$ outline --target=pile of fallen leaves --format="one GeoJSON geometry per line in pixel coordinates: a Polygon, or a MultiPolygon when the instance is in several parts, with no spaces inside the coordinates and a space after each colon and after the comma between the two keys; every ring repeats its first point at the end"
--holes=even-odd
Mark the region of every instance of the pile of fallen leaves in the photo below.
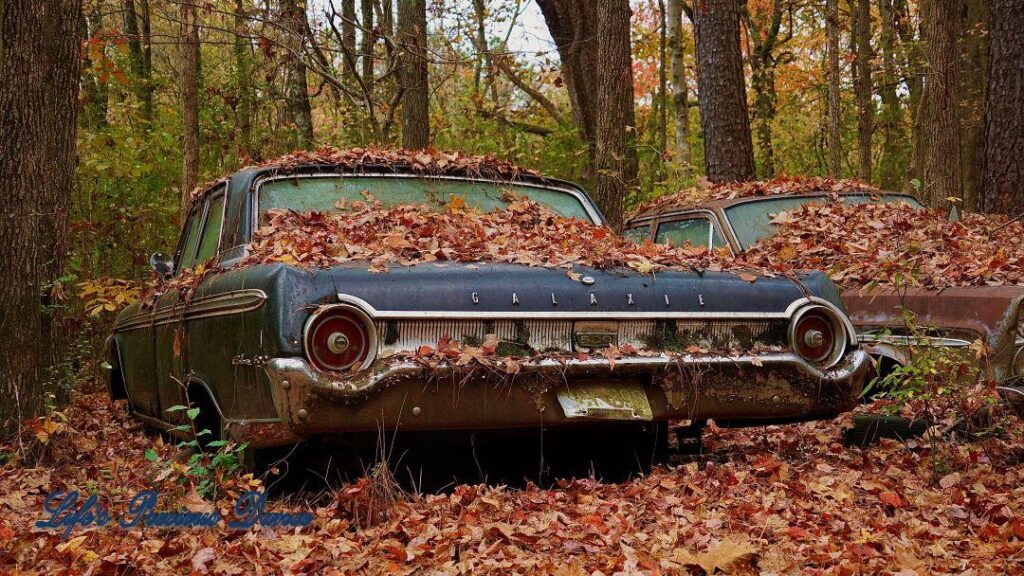
{"type": "Polygon", "coordinates": [[[995,215],[966,214],[961,221],[951,221],[938,212],[916,209],[906,204],[853,204],[832,202],[805,204],[796,209],[774,215],[772,220],[778,227],[776,232],[743,254],[742,259],[749,266],[771,272],[792,273],[798,270],[824,270],[840,285],[855,287],[873,284],[915,286],[936,289],[954,286],[987,285],[1024,285],[1024,223],[995,215]]]}
{"type": "MultiPolygon", "coordinates": [[[[539,176],[538,172],[521,167],[492,155],[469,155],[456,151],[440,151],[432,148],[417,150],[390,148],[362,148],[340,149],[328,145],[313,151],[296,151],[246,168],[272,168],[278,173],[288,173],[305,168],[329,168],[357,172],[369,170],[404,171],[426,176],[435,175],[458,176],[476,178],[510,180],[522,175],[539,176]]],[[[223,178],[197,187],[190,196],[193,200],[223,178]]]]}
{"type": "MultiPolygon", "coordinates": [[[[364,480],[315,496],[299,492],[270,498],[268,510],[312,511],[314,523],[301,529],[166,529],[75,528],[66,540],[55,530],[37,528],[46,494],[60,489],[102,493],[119,515],[128,499],[142,488],[161,490],[160,510],[230,507],[232,493],[255,482],[242,477],[214,503],[196,499],[170,462],[179,451],[142,432],[123,407],[93,396],[79,398],[59,425],[41,437],[47,442],[64,442],[60,457],[42,462],[12,460],[0,465],[0,572],[15,574],[443,574],[795,574],[1024,574],[1024,478],[1019,435],[951,446],[924,440],[893,441],[865,450],[842,447],[840,440],[846,420],[776,427],[705,431],[705,452],[684,465],[658,469],[648,476],[614,485],[590,479],[564,481],[550,489],[460,484],[443,493],[397,498],[379,521],[368,526],[352,516],[352,501],[370,488],[364,480]]],[[[19,448],[9,445],[2,448],[8,455],[19,448]]]]}
{"type": "Polygon", "coordinates": [[[390,264],[405,265],[434,262],[494,262],[569,269],[576,265],[604,268],[627,267],[641,273],[648,273],[667,268],[723,270],[739,270],[743,268],[721,259],[706,249],[635,243],[613,233],[607,228],[560,215],[526,197],[517,197],[507,192],[505,209],[482,213],[465,206],[461,199],[455,197],[439,212],[424,206],[404,205],[384,207],[373,201],[341,204],[335,213],[303,213],[282,209],[268,210],[268,223],[256,231],[246,263],[278,262],[316,268],[323,268],[354,261],[369,261],[371,271],[385,271],[390,264]]]}
{"type": "Polygon", "coordinates": [[[870,194],[880,194],[882,190],[862,181],[846,179],[836,179],[821,177],[793,177],[783,176],[770,180],[735,182],[729,182],[714,184],[704,181],[693,187],[659,197],[643,204],[633,212],[631,216],[691,206],[698,203],[714,200],[727,200],[736,198],[757,197],[792,194],[859,192],[870,194]]]}

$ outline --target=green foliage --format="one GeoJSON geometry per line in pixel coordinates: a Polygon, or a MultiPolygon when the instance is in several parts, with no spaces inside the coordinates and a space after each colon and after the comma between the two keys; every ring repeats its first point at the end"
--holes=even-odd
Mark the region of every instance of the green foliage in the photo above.
{"type": "MultiPolygon", "coordinates": [[[[191,480],[196,483],[196,491],[205,498],[214,498],[219,482],[226,477],[236,474],[242,467],[244,453],[247,448],[247,443],[238,444],[221,439],[212,439],[213,433],[208,429],[198,427],[197,420],[201,412],[200,408],[175,405],[165,409],[167,413],[185,412],[187,423],[176,426],[170,431],[188,434],[189,439],[179,441],[177,447],[181,450],[189,453],[185,463],[187,469],[181,481],[191,480]]],[[[148,449],[144,456],[151,461],[156,462],[160,459],[154,450],[148,449]]]]}

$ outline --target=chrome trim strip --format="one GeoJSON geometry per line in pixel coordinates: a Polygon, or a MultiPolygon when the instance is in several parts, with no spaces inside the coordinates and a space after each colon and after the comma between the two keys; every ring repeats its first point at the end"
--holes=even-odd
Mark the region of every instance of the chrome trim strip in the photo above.
{"type": "Polygon", "coordinates": [[[900,345],[904,346],[913,345],[936,347],[947,347],[956,348],[969,347],[972,343],[962,339],[942,337],[936,337],[926,336],[920,337],[901,335],[865,334],[861,334],[858,338],[859,344],[879,344],[900,345]]]}
{"type": "Polygon", "coordinates": [[[241,313],[259,309],[269,297],[262,289],[241,289],[222,293],[202,298],[196,298],[184,306],[174,305],[162,308],[148,314],[140,314],[124,320],[114,327],[114,331],[124,331],[161,325],[183,320],[188,321],[211,317],[241,313]]]}
{"type": "MultiPolygon", "coordinates": [[[[822,381],[834,381],[848,379],[868,358],[868,354],[860,349],[843,356],[845,363],[841,367],[824,371],[818,367],[808,363],[792,353],[772,353],[761,355],[726,356],[722,355],[697,356],[686,354],[677,356],[661,355],[649,357],[628,357],[616,359],[614,363],[616,372],[654,370],[667,368],[678,364],[700,366],[738,366],[788,365],[822,381]]],[[[268,376],[275,387],[286,379],[293,384],[306,383],[330,389],[346,396],[355,396],[369,392],[389,380],[402,377],[414,377],[429,369],[420,364],[412,362],[398,362],[368,374],[358,375],[350,380],[337,380],[324,373],[315,372],[303,358],[274,358],[266,366],[268,376]]],[[[564,376],[574,372],[585,372],[592,369],[611,370],[611,363],[608,359],[591,357],[585,360],[571,358],[564,360],[546,359],[520,364],[523,372],[548,372],[564,376]]]]}
{"type": "MultiPolygon", "coordinates": [[[[704,312],[690,312],[670,311],[658,312],[624,311],[604,312],[582,311],[533,311],[529,312],[512,310],[506,311],[476,311],[454,310],[432,311],[400,310],[378,310],[366,301],[358,297],[339,293],[337,296],[340,303],[354,305],[361,308],[374,319],[478,319],[482,320],[495,319],[537,319],[554,320],[577,319],[604,320],[637,319],[672,319],[676,318],[699,319],[786,319],[790,317],[789,312],[770,313],[704,312]]],[[[330,304],[324,307],[337,306],[330,304]]]]}
{"type": "Polygon", "coordinates": [[[349,173],[329,171],[327,172],[299,174],[260,176],[253,185],[253,190],[251,194],[252,206],[250,224],[250,242],[252,232],[259,228],[259,189],[265,182],[303,178],[343,178],[347,177],[368,178],[398,178],[417,179],[430,178],[459,181],[480,182],[492,182],[498,184],[507,184],[525,188],[532,188],[540,190],[552,190],[570,194],[577,199],[595,224],[600,226],[605,224],[603,218],[587,197],[576,188],[555,184],[544,186],[533,183],[507,182],[485,178],[423,174],[391,173],[371,173],[363,174],[353,172],[349,173]]]}
{"type": "MultiPolygon", "coordinates": [[[[785,312],[761,312],[757,313],[733,312],[666,311],[662,312],[646,311],[631,312],[627,311],[602,312],[582,311],[540,311],[528,312],[511,310],[507,311],[452,311],[378,310],[365,300],[355,296],[339,293],[337,296],[340,304],[350,304],[359,307],[373,319],[421,319],[425,318],[450,319],[548,319],[552,320],[571,319],[609,320],[632,319],[750,319],[754,320],[773,319],[790,319],[800,307],[811,304],[822,305],[832,310],[842,321],[847,330],[850,342],[855,341],[856,333],[852,324],[846,314],[829,301],[816,297],[806,297],[795,300],[787,308],[785,312]]],[[[330,303],[323,308],[338,305],[330,303]]]]}

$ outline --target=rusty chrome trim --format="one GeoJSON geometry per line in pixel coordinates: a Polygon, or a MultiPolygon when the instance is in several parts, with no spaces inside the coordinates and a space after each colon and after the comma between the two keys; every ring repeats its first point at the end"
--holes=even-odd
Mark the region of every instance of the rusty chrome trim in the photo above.
{"type": "Polygon", "coordinates": [[[551,190],[566,193],[577,199],[595,225],[601,226],[605,225],[604,218],[588,198],[579,190],[571,186],[553,184],[549,186],[545,186],[534,183],[507,182],[486,178],[474,178],[462,176],[428,175],[397,173],[348,173],[333,171],[282,175],[265,175],[257,177],[251,193],[252,205],[250,224],[250,241],[253,232],[259,228],[259,194],[261,186],[269,181],[316,178],[344,178],[348,177],[359,178],[392,178],[415,179],[431,178],[445,180],[476,182],[492,182],[496,184],[504,183],[518,187],[542,190],[551,190]]]}
{"type": "Polygon", "coordinates": [[[787,312],[743,313],[729,312],[697,312],[663,311],[640,312],[622,311],[601,312],[585,311],[493,311],[444,310],[438,311],[396,310],[378,310],[365,300],[355,296],[340,293],[336,295],[340,303],[354,305],[361,308],[374,319],[476,319],[484,320],[493,319],[551,319],[556,320],[575,319],[600,320],[689,318],[698,319],[787,319],[791,315],[787,312]]]}
{"type": "MultiPolygon", "coordinates": [[[[699,366],[738,366],[788,365],[824,382],[843,380],[852,376],[862,364],[868,361],[868,354],[861,350],[854,350],[843,356],[845,363],[840,368],[826,369],[808,363],[794,353],[786,352],[769,353],[762,355],[742,355],[736,356],[718,355],[698,356],[687,354],[644,357],[625,357],[614,360],[616,373],[624,373],[631,370],[642,371],[660,370],[677,364],[699,366]]],[[[344,396],[357,396],[371,391],[394,378],[415,377],[424,373],[427,369],[421,364],[406,361],[394,363],[364,374],[354,374],[352,380],[336,379],[313,369],[305,359],[296,357],[272,359],[266,366],[268,376],[276,389],[285,379],[292,384],[303,383],[332,390],[344,396]]],[[[549,373],[554,375],[565,376],[590,370],[611,370],[612,361],[602,358],[590,358],[583,360],[574,357],[565,360],[545,359],[521,364],[521,370],[525,373],[549,373]]],[[[442,371],[451,367],[439,367],[442,371]]]]}
{"type": "Polygon", "coordinates": [[[148,314],[139,314],[124,320],[114,326],[114,331],[126,331],[140,328],[157,326],[182,320],[187,321],[211,317],[241,313],[259,309],[269,297],[262,289],[241,289],[195,299],[183,306],[173,305],[156,310],[148,314]]]}
{"type": "Polygon", "coordinates": [[[885,344],[901,346],[917,345],[921,346],[958,348],[971,346],[971,342],[961,339],[956,338],[925,336],[917,337],[913,336],[901,335],[870,334],[866,333],[858,336],[859,343],[864,344],[885,344]]]}

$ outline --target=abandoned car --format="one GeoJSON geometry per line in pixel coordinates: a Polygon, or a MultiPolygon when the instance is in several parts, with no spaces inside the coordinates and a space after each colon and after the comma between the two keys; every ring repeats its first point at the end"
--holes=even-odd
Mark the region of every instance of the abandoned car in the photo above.
{"type": "Polygon", "coordinates": [[[440,207],[451,197],[482,211],[504,208],[504,191],[512,190],[562,215],[599,225],[604,218],[588,195],[575,185],[526,173],[442,168],[429,173],[403,163],[338,165],[322,162],[271,164],[243,170],[195,195],[173,257],[157,253],[151,261],[157,273],[168,279],[147,302],[135,302],[119,314],[109,344],[109,386],[112,397],[127,399],[132,414],[151,426],[168,430],[183,424],[184,412],[169,407],[191,404],[201,408],[198,426],[263,449],[358,431],[557,427],[589,422],[641,422],[709,418],[742,425],[828,418],[853,407],[866,379],[871,360],[858,346],[835,285],[819,272],[795,279],[757,278],[755,283],[730,272],[662,271],[655,274],[577,266],[573,275],[562,269],[501,263],[392,266],[386,271],[370,271],[365,260],[315,270],[285,263],[243,264],[255,232],[274,208],[308,213],[336,211],[339,199],[358,200],[368,193],[385,205],[413,203],[440,207]],[[448,339],[479,343],[490,335],[498,339],[497,353],[524,358],[513,375],[482,369],[465,376],[454,363],[428,366],[404,353],[448,339]],[[219,273],[206,274],[184,299],[172,278],[201,266],[219,273]],[[598,353],[611,345],[623,353],[613,357],[598,353]]]}
{"type": "MultiPolygon", "coordinates": [[[[1024,296],[1024,286],[952,286],[941,290],[913,287],[896,289],[879,286],[868,286],[845,290],[841,299],[856,328],[860,343],[877,361],[877,375],[884,376],[896,367],[908,364],[911,346],[932,346],[959,349],[968,354],[974,341],[980,339],[987,344],[989,376],[998,383],[1001,395],[1020,415],[1024,410],[1024,311],[1021,306],[1024,296]],[[907,310],[925,333],[916,333],[908,328],[907,310]]],[[[688,199],[682,202],[666,201],[627,219],[624,235],[635,240],[649,238],[652,242],[720,248],[739,254],[773,233],[772,215],[792,211],[806,204],[838,201],[857,204],[866,202],[905,203],[915,209],[924,208],[912,195],[897,193],[883,193],[870,189],[837,190],[831,187],[817,191],[728,197],[696,202],[688,199]]]]}

